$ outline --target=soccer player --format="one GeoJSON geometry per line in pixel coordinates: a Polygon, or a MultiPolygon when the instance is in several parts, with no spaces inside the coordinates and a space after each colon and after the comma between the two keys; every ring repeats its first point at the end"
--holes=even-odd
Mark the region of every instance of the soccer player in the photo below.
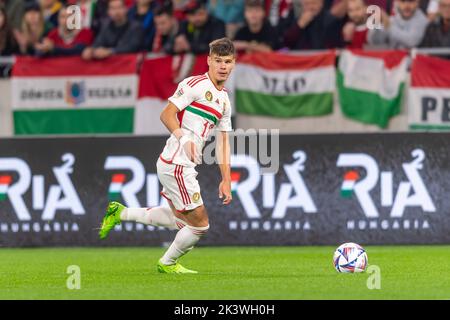
{"type": "Polygon", "coordinates": [[[201,162],[203,146],[215,127],[219,132],[216,138],[216,155],[222,178],[218,189],[219,198],[223,199],[223,204],[227,205],[232,201],[230,173],[230,150],[228,132],[232,130],[230,115],[230,102],[224,85],[235,65],[235,49],[231,40],[224,38],[211,42],[207,61],[209,68],[207,73],[187,78],[180,83],[174,95],[169,98],[168,104],[162,112],[160,118],[171,134],[157,162],[157,172],[159,180],[163,187],[161,194],[167,199],[170,207],[138,208],[128,208],[117,202],[110,202],[99,233],[100,238],[104,239],[113,227],[123,221],[131,221],[178,230],[174,240],[156,266],[160,273],[198,273],[180,265],[178,259],[190,251],[209,229],[209,221],[207,212],[202,200],[195,166],[201,162]]]}

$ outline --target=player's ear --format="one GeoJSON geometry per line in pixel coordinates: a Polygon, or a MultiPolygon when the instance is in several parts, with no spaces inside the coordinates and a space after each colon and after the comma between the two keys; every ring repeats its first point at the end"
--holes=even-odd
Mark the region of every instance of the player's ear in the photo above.
{"type": "Polygon", "coordinates": [[[207,59],[207,63],[209,67],[210,66],[211,60],[211,55],[208,55],[207,59]]]}

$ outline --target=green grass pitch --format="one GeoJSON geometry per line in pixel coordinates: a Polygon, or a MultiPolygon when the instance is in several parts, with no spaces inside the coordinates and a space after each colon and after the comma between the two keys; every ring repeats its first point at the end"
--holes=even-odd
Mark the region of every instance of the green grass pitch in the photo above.
{"type": "Polygon", "coordinates": [[[181,260],[182,264],[201,273],[195,275],[177,275],[157,274],[156,263],[164,248],[68,248],[46,249],[0,249],[0,299],[228,299],[416,299],[450,299],[450,246],[366,246],[370,265],[378,265],[381,271],[381,289],[368,290],[367,283],[370,274],[339,274],[332,267],[333,247],[201,247],[195,249],[181,260]],[[71,265],[79,265],[81,273],[81,289],[69,290],[65,284],[69,275],[66,268],[71,265]]]}

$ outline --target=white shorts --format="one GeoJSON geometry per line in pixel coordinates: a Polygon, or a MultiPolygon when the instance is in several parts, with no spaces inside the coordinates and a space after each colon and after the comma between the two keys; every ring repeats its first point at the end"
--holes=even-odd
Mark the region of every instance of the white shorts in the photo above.
{"type": "Polygon", "coordinates": [[[200,188],[197,178],[198,172],[193,167],[187,167],[175,164],[171,164],[164,162],[160,157],[157,162],[157,172],[159,180],[163,187],[161,195],[165,197],[168,201],[172,203],[176,210],[180,213],[194,209],[204,204],[200,193],[200,188]]]}

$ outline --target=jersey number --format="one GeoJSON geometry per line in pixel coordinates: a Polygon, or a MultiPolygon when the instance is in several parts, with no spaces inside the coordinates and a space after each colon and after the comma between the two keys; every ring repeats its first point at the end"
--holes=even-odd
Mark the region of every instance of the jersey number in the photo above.
{"type": "Polygon", "coordinates": [[[203,126],[204,127],[203,131],[201,135],[202,138],[205,138],[205,136],[208,136],[211,129],[214,128],[214,125],[209,123],[210,122],[206,121],[203,126]]]}

